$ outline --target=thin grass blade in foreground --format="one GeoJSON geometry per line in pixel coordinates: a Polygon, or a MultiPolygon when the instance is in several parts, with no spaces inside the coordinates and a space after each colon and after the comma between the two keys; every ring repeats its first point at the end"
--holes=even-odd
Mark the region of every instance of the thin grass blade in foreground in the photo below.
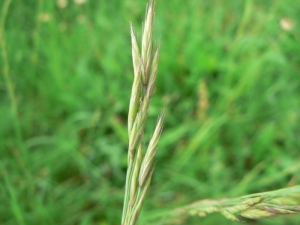
{"type": "Polygon", "coordinates": [[[140,212],[151,181],[154,168],[154,159],[157,149],[158,142],[162,131],[163,123],[163,112],[159,118],[155,130],[147,148],[146,153],[143,153],[144,146],[143,139],[144,131],[148,115],[150,103],[152,96],[156,80],[159,54],[159,47],[153,56],[152,52],[153,48],[153,42],[152,38],[154,18],[154,1],[151,0],[147,8],[146,16],[143,30],[142,45],[141,53],[138,45],[135,33],[131,25],[132,54],[134,73],[134,78],[130,102],[128,120],[128,133],[129,137],[128,158],[128,165],[125,189],[125,195],[121,225],[132,225],[136,224],[140,212]]]}
{"type": "Polygon", "coordinates": [[[174,211],[170,217],[174,219],[175,217],[180,218],[185,217],[190,214],[192,215],[205,216],[211,213],[218,212],[225,216],[227,218],[236,221],[243,221],[239,218],[245,218],[258,220],[261,219],[275,217],[282,215],[287,215],[291,214],[300,213],[300,185],[293,187],[267,192],[252,194],[236,198],[228,199],[222,199],[216,200],[210,199],[198,201],[189,205],[179,208],[174,211]]]}

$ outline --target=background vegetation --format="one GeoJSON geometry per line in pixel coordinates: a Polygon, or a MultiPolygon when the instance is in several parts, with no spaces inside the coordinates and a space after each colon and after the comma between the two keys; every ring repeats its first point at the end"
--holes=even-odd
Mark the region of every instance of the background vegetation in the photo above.
{"type": "MultiPolygon", "coordinates": [[[[127,114],[133,75],[129,26],[131,20],[141,38],[141,28],[147,0],[74,1],[12,0],[7,15],[1,39],[0,118],[0,223],[4,225],[68,225],[119,224],[121,219],[127,156],[127,114]]],[[[152,130],[162,107],[166,109],[164,131],[160,142],[153,182],[139,224],[160,224],[158,219],[164,212],[200,199],[229,197],[281,188],[299,183],[300,167],[299,141],[300,123],[299,107],[300,103],[300,3],[294,0],[209,0],[170,1],[157,0],[156,11],[155,39],[161,39],[161,54],[157,84],[150,112],[148,128],[152,130]]],[[[237,224],[218,215],[213,215],[206,218],[191,217],[187,224],[237,224]]],[[[292,216],[257,222],[256,224],[299,224],[300,216],[292,216]]],[[[5,0],[0,2],[1,10],[1,25],[4,20],[5,0]]]]}

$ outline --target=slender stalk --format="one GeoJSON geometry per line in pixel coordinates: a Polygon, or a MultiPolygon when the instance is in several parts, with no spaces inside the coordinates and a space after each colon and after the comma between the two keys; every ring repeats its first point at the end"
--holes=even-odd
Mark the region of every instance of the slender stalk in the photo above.
{"type": "Polygon", "coordinates": [[[18,141],[20,144],[22,141],[22,134],[19,119],[18,112],[18,108],[14,87],[12,80],[10,76],[8,57],[7,53],[6,44],[6,40],[4,34],[5,21],[6,21],[7,14],[11,1],[12,0],[6,0],[3,6],[1,19],[0,26],[0,47],[2,55],[3,61],[3,74],[5,83],[8,91],[8,95],[11,103],[11,109],[13,117],[13,121],[15,133],[18,141]]]}

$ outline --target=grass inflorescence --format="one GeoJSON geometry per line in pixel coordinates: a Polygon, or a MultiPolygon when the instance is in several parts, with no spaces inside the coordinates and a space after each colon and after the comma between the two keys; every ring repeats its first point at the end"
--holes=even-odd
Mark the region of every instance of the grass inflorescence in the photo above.
{"type": "Polygon", "coordinates": [[[188,214],[193,215],[197,215],[201,217],[205,217],[209,214],[219,212],[227,218],[234,221],[243,221],[242,217],[243,218],[258,220],[262,219],[275,217],[285,215],[300,213],[300,185],[293,187],[267,192],[252,194],[239,197],[235,198],[226,198],[214,200],[212,199],[207,199],[198,201],[186,206],[176,209],[173,214],[174,217],[184,217],[188,214]]]}
{"type": "Polygon", "coordinates": [[[157,149],[158,142],[162,131],[163,113],[160,116],[157,122],[155,130],[147,148],[146,153],[144,153],[144,135],[146,123],[148,116],[150,103],[154,89],[157,73],[159,53],[159,47],[153,55],[153,38],[152,40],[154,21],[154,1],[150,1],[147,9],[145,21],[143,29],[142,44],[141,52],[140,50],[133,27],[131,25],[132,55],[134,74],[134,78],[131,95],[128,117],[128,133],[129,137],[128,158],[128,165],[125,190],[125,195],[122,219],[122,225],[135,225],[137,220],[150,185],[154,169],[154,159],[157,149]]]}

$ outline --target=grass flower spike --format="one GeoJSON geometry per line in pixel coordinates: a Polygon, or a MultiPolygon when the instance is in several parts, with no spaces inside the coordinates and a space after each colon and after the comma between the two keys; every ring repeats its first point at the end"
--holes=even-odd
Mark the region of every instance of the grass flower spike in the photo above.
{"type": "Polygon", "coordinates": [[[243,221],[243,218],[259,220],[260,219],[275,217],[283,215],[295,214],[300,212],[300,185],[293,187],[267,192],[252,194],[230,199],[226,198],[215,200],[211,199],[201,200],[186,206],[180,208],[174,211],[171,218],[177,217],[184,217],[188,214],[202,216],[200,217],[206,216],[211,213],[219,212],[227,218],[234,221],[243,221]]]}
{"type": "Polygon", "coordinates": [[[159,118],[155,130],[145,153],[143,152],[144,146],[143,138],[151,100],[156,80],[159,54],[159,49],[158,47],[154,55],[152,54],[153,42],[152,38],[154,17],[154,1],[151,0],[147,8],[145,23],[143,29],[142,46],[141,53],[132,24],[131,27],[132,57],[133,62],[134,78],[129,108],[128,121],[128,133],[129,137],[128,156],[128,166],[126,179],[125,194],[122,219],[121,225],[132,225],[136,224],[140,212],[148,190],[150,185],[154,168],[154,159],[157,149],[158,142],[162,131],[163,123],[163,112],[159,118]]]}

